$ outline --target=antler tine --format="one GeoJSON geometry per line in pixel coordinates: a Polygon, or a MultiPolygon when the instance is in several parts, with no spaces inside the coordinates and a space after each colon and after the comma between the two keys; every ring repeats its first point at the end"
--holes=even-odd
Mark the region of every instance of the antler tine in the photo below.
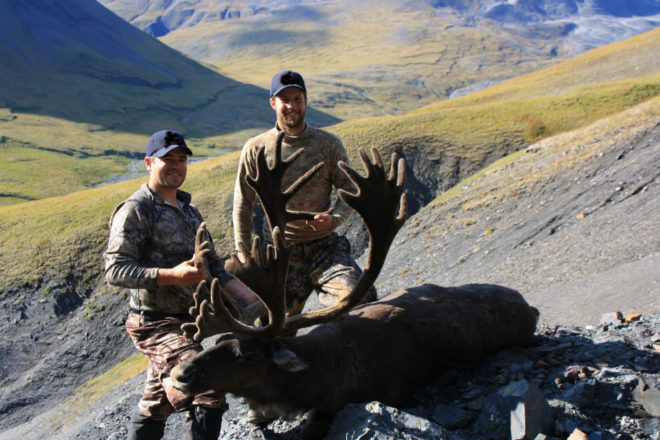
{"type": "Polygon", "coordinates": [[[392,154],[389,177],[385,179],[385,173],[381,158],[377,150],[373,147],[371,150],[374,161],[370,162],[363,149],[358,150],[361,160],[367,172],[367,176],[363,177],[344,162],[338,164],[359,189],[355,195],[343,190],[339,190],[338,195],[343,201],[360,214],[366,224],[370,237],[370,246],[366,268],[370,267],[375,264],[383,264],[371,260],[382,256],[383,261],[396,234],[405,221],[407,212],[407,201],[403,189],[405,182],[405,159],[399,159],[396,152],[392,154]],[[391,222],[383,222],[382,219],[389,219],[391,222]],[[399,206],[399,215],[395,214],[399,206]],[[367,194],[372,194],[373,199],[367,194]]]}
{"type": "Polygon", "coordinates": [[[246,181],[258,196],[264,209],[271,231],[276,225],[283,229],[287,221],[298,219],[312,219],[315,214],[309,213],[287,211],[286,206],[288,202],[305,183],[310,180],[317,171],[324,166],[323,162],[316,165],[299,178],[284,191],[280,191],[283,173],[303,152],[302,148],[297,150],[284,161],[281,157],[282,143],[286,132],[279,132],[275,147],[275,162],[271,168],[267,163],[265,152],[265,146],[259,146],[256,151],[256,176],[246,175],[246,181]]]}
{"type": "MultiPolygon", "coordinates": [[[[193,295],[194,305],[189,308],[189,314],[195,317],[199,314],[202,302],[207,299],[210,298],[208,290],[206,281],[201,281],[198,285],[196,290],[193,295]]],[[[186,323],[181,326],[183,332],[186,337],[193,339],[198,332],[197,327],[195,323],[186,323]]]]}
{"type": "MultiPolygon", "coordinates": [[[[207,232],[206,223],[202,222],[198,228],[195,239],[195,249],[193,259],[195,267],[199,268],[202,267],[206,267],[206,256],[210,251],[209,245],[209,241],[205,240],[207,232]]],[[[208,266],[207,268],[207,274],[208,272],[208,266]]]]}
{"type": "MultiPolygon", "coordinates": [[[[221,333],[234,331],[248,334],[253,333],[258,333],[260,329],[244,324],[233,316],[226,303],[229,303],[236,314],[242,315],[244,321],[246,317],[239,306],[235,305],[229,294],[220,287],[218,278],[214,278],[211,284],[210,299],[210,304],[207,298],[201,299],[202,296],[208,294],[208,292],[201,293],[195,300],[195,305],[198,309],[194,323],[189,323],[183,324],[181,328],[186,336],[195,340],[200,341],[205,338],[221,333]]],[[[206,282],[201,282],[195,295],[199,292],[202,287],[206,291],[206,282]]]]}
{"type": "Polygon", "coordinates": [[[290,317],[286,321],[283,328],[286,332],[337,319],[361,302],[369,289],[375,281],[384,263],[386,255],[396,234],[405,221],[407,212],[406,198],[403,189],[405,182],[405,161],[398,158],[398,154],[393,153],[389,177],[386,178],[383,164],[377,151],[372,149],[373,163],[361,148],[359,154],[366,170],[366,177],[362,176],[345,163],[340,162],[340,166],[359,190],[354,194],[339,189],[340,198],[360,214],[368,229],[370,240],[367,263],[354,289],[345,296],[339,299],[335,305],[324,309],[290,317]]]}
{"type": "Polygon", "coordinates": [[[289,259],[293,246],[286,244],[281,228],[277,225],[272,232],[273,244],[266,247],[266,262],[262,261],[259,238],[255,236],[250,257],[242,262],[234,252],[225,266],[228,271],[234,274],[256,293],[263,302],[268,312],[269,318],[269,324],[259,329],[263,335],[268,335],[281,327],[284,321],[286,312],[285,287],[289,259]]]}

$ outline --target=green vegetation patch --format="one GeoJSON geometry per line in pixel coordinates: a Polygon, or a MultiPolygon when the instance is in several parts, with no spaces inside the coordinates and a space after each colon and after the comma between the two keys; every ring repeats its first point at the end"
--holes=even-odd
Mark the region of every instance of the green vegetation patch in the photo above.
{"type": "MultiPolygon", "coordinates": [[[[121,178],[144,176],[146,172],[143,164],[144,148],[149,136],[108,130],[92,124],[77,123],[54,117],[19,113],[0,108],[0,149],[5,159],[0,164],[0,207],[27,201],[59,196],[86,189],[121,178]]],[[[226,137],[218,136],[203,139],[187,138],[187,142],[194,151],[193,162],[221,155],[239,149],[243,142],[255,133],[241,130],[242,141],[234,134],[226,137]]]]}
{"type": "Polygon", "coordinates": [[[505,154],[515,151],[541,139],[585,126],[601,118],[621,111],[660,94],[660,75],[636,79],[586,85],[566,93],[475,104],[464,100],[457,106],[411,113],[400,117],[370,118],[342,123],[329,128],[342,137],[349,149],[376,147],[385,152],[398,148],[415,148],[426,147],[437,154],[466,158],[475,164],[488,165],[484,161],[498,148],[505,154]]]}
{"type": "Polygon", "coordinates": [[[40,148],[34,145],[21,143],[4,138],[5,142],[0,142],[0,149],[4,160],[0,162],[0,185],[3,189],[0,195],[0,206],[12,204],[18,200],[25,201],[45,198],[82,190],[103,182],[111,176],[125,172],[128,160],[114,156],[92,157],[82,157],[73,153],[66,153],[40,148]]]}
{"type": "MultiPolygon", "coordinates": [[[[27,286],[39,289],[44,278],[56,274],[63,279],[72,280],[76,288],[84,289],[97,283],[103,273],[102,254],[107,243],[109,217],[116,205],[128,197],[147,179],[140,178],[57,197],[0,207],[0,264],[3,268],[0,278],[0,294],[5,294],[10,287],[27,286]]],[[[184,189],[193,193],[193,201],[205,217],[219,253],[226,255],[234,248],[231,236],[231,205],[233,186],[238,158],[238,152],[228,155],[191,165],[184,189]]]]}

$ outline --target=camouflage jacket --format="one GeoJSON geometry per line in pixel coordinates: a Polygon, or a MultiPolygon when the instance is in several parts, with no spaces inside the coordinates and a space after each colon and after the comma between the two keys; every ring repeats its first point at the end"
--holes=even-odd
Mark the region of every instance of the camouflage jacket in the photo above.
{"type": "MultiPolygon", "coordinates": [[[[132,309],[182,314],[188,312],[189,307],[193,305],[192,294],[197,286],[156,286],[158,268],[170,268],[193,257],[196,231],[203,220],[201,215],[195,206],[190,204],[191,194],[178,190],[177,198],[181,206],[180,210],[168,204],[144,183],[140,189],[115,208],[110,220],[110,231],[108,247],[105,253],[105,276],[109,284],[130,288],[130,305],[132,309]]],[[[216,253],[211,240],[208,236],[212,251],[207,254],[207,259],[211,276],[219,278],[221,286],[234,277],[224,270],[224,262],[216,253]]]]}
{"type": "MultiPolygon", "coordinates": [[[[287,159],[291,154],[299,149],[304,148],[303,154],[294,161],[283,176],[282,191],[286,189],[310,168],[323,161],[326,165],[288,202],[287,209],[294,211],[325,212],[331,207],[333,187],[355,192],[353,183],[338,166],[339,161],[349,162],[347,153],[341,140],[332,134],[308,125],[298,136],[285,136],[282,145],[282,158],[287,159]]],[[[234,237],[237,250],[242,242],[249,250],[251,247],[252,221],[256,193],[245,183],[245,174],[256,175],[256,147],[266,145],[266,156],[269,163],[273,162],[278,129],[274,128],[248,140],[242,149],[234,191],[233,214],[234,237]]],[[[314,241],[329,235],[332,231],[314,231],[302,220],[287,223],[285,230],[285,238],[292,243],[302,243],[314,241]]],[[[333,212],[334,228],[338,227],[352,210],[337,197],[333,212]]]]}

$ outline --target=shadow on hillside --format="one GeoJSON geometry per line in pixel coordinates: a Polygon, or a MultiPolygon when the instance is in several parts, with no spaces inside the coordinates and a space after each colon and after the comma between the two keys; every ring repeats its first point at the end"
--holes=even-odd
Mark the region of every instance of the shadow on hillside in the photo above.
{"type": "MultiPolygon", "coordinates": [[[[0,55],[0,82],[13,85],[0,93],[0,106],[16,112],[46,115],[81,123],[93,124],[96,131],[105,129],[142,134],[148,134],[165,127],[200,137],[212,136],[249,129],[271,128],[276,118],[268,102],[268,90],[228,78],[160,42],[121,19],[96,2],[65,2],[56,6],[47,3],[14,4],[0,3],[0,28],[9,30],[0,34],[0,43],[4,49],[0,55]]],[[[320,126],[338,123],[339,119],[314,109],[308,109],[309,123],[320,126]]],[[[280,68],[273,66],[273,75],[280,68]]]]}

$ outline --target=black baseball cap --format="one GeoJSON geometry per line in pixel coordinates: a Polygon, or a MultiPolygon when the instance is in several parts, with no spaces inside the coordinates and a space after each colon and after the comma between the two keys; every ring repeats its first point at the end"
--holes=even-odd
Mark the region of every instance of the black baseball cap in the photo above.
{"type": "Polygon", "coordinates": [[[183,148],[185,152],[189,155],[193,154],[186,144],[183,136],[176,132],[168,130],[163,130],[155,133],[151,136],[146,145],[146,156],[150,156],[163,157],[169,152],[177,148],[183,148]]]}
{"type": "Polygon", "coordinates": [[[303,78],[299,73],[289,70],[285,70],[275,75],[272,80],[270,90],[270,97],[274,97],[284,89],[290,87],[296,87],[303,90],[306,95],[306,87],[303,78]]]}

